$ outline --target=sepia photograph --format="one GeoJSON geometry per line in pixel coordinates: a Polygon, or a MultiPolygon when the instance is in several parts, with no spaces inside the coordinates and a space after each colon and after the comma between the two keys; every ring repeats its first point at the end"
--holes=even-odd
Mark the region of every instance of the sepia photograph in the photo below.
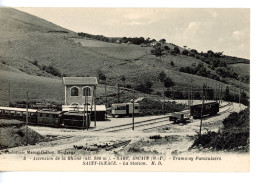
{"type": "Polygon", "coordinates": [[[0,7],[0,171],[106,171],[141,172],[145,171],[160,172],[249,172],[250,168],[250,19],[250,8],[109,8],[67,7],[0,7]]]}

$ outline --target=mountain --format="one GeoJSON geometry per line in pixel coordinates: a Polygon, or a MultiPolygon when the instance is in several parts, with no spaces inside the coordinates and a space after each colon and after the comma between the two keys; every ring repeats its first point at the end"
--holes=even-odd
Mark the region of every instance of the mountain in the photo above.
{"type": "MultiPolygon", "coordinates": [[[[173,55],[164,50],[162,57],[158,57],[150,52],[155,48],[148,46],[141,47],[140,45],[121,43],[113,43],[96,40],[79,36],[78,34],[32,15],[10,8],[0,8],[0,61],[1,65],[0,70],[5,70],[5,74],[1,77],[6,81],[12,75],[19,77],[22,74],[26,73],[37,81],[39,80],[38,76],[48,77],[57,80],[61,75],[72,76],[97,76],[101,73],[106,75],[108,84],[114,87],[117,83],[129,87],[136,87],[148,81],[152,81],[154,93],[162,93],[163,89],[163,85],[158,78],[159,73],[163,72],[175,83],[174,90],[179,91],[190,90],[191,80],[194,89],[200,90],[205,82],[206,84],[213,89],[216,85],[214,78],[209,78],[179,71],[181,67],[192,66],[202,64],[209,73],[216,75],[216,72],[207,61],[208,57],[204,56],[177,54],[173,55]]],[[[233,65],[234,70],[244,70],[243,76],[249,75],[249,61],[244,59],[223,56],[219,59],[233,65]],[[243,68],[245,63],[248,70],[243,68]],[[240,65],[235,67],[238,62],[240,65]]],[[[231,79],[223,79],[223,88],[229,85],[235,85],[230,90],[233,92],[237,91],[238,84],[231,79]]],[[[245,91],[249,91],[249,85],[246,83],[242,83],[242,87],[245,91]]],[[[172,50],[176,45],[166,43],[162,47],[167,46],[172,50]]],[[[39,98],[44,98],[45,95],[39,95],[39,98]]],[[[185,50],[179,47],[181,51],[185,50]]],[[[23,90],[22,84],[20,89],[23,90]]]]}

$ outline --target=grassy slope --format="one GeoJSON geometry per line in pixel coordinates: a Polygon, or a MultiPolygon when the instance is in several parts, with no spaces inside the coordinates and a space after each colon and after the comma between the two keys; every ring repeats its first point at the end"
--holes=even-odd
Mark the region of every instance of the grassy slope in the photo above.
{"type": "MultiPolygon", "coordinates": [[[[26,101],[26,93],[28,90],[29,96],[29,100],[32,101],[44,102],[42,101],[50,102],[54,102],[60,104],[64,104],[64,87],[60,78],[50,78],[31,75],[22,72],[10,66],[5,66],[7,65],[0,64],[0,87],[1,85],[0,92],[0,105],[8,105],[9,101],[9,80],[10,82],[10,90],[11,102],[22,101],[26,101]],[[2,68],[5,70],[1,70],[2,68]]],[[[107,86],[107,96],[117,96],[117,87],[113,86],[107,86]]],[[[105,97],[105,87],[103,84],[99,84],[97,88],[97,97],[105,97]]],[[[121,100],[128,100],[132,93],[126,92],[128,91],[121,90],[120,95],[121,100]]],[[[136,92],[136,97],[144,95],[136,92]]]]}
{"type": "MultiPolygon", "coordinates": [[[[93,76],[97,75],[98,70],[102,70],[107,76],[110,85],[116,85],[119,75],[125,75],[126,79],[125,83],[136,85],[147,80],[154,82],[154,90],[162,90],[162,84],[158,82],[158,75],[161,71],[165,71],[168,76],[172,78],[176,85],[175,90],[185,90],[190,86],[186,85],[192,76],[193,80],[193,88],[201,88],[204,82],[210,86],[215,87],[215,81],[206,78],[178,72],[179,67],[202,62],[196,58],[181,55],[175,56],[168,55],[162,58],[155,57],[149,53],[151,48],[132,45],[108,43],[93,40],[79,39],[76,34],[72,32],[41,19],[13,9],[0,9],[0,25],[6,25],[0,27],[0,63],[11,66],[8,68],[17,72],[0,72],[2,78],[1,85],[9,76],[16,87],[12,93],[14,99],[24,98],[25,90],[30,89],[31,93],[34,93],[35,97],[50,99],[53,98],[58,101],[63,101],[62,96],[63,89],[60,80],[56,79],[32,77],[34,79],[20,79],[26,76],[21,74],[18,70],[34,75],[45,76],[51,76],[30,63],[37,60],[40,65],[53,65],[68,76],[84,76],[88,75],[93,76]],[[68,31],[68,34],[64,33],[54,33],[49,31],[68,31]],[[170,63],[172,60],[176,67],[171,67],[170,63]]],[[[6,86],[0,92],[6,91],[6,86]]],[[[228,61],[228,56],[224,58],[228,61]]],[[[232,59],[232,63],[236,59],[232,59]]]]}
{"type": "Polygon", "coordinates": [[[250,64],[240,63],[236,63],[238,64],[231,64],[229,65],[235,72],[240,74],[241,76],[250,75],[250,64]]]}
{"type": "MultiPolygon", "coordinates": [[[[22,145],[26,145],[27,140],[26,135],[26,128],[23,122],[18,121],[16,120],[0,119],[0,127],[1,125],[0,132],[0,149],[2,149],[20,146],[22,145]]],[[[46,140],[44,139],[46,138],[40,135],[40,134],[29,128],[28,133],[29,139],[28,143],[31,144],[35,144],[38,142],[46,140]]]]}

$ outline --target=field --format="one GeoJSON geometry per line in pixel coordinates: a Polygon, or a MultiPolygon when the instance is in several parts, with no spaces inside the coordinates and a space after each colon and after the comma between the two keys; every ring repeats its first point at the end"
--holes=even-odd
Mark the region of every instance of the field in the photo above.
{"type": "MultiPolygon", "coordinates": [[[[2,25],[0,31],[0,64],[4,71],[13,71],[16,73],[25,73],[36,76],[43,76],[48,78],[35,79],[38,81],[29,80],[28,88],[24,82],[18,74],[16,80],[14,74],[11,84],[19,87],[19,91],[12,91],[13,98],[24,98],[26,89],[34,86],[32,90],[40,89],[44,94],[35,91],[33,98],[49,100],[54,97],[56,101],[61,102],[63,95],[57,95],[63,91],[62,86],[58,78],[53,77],[50,73],[45,72],[42,68],[45,66],[52,66],[60,71],[61,75],[72,76],[98,76],[99,71],[103,73],[107,76],[107,83],[112,87],[118,83],[134,87],[150,80],[153,84],[154,95],[157,91],[162,92],[163,85],[158,78],[159,73],[163,71],[175,82],[174,90],[187,90],[191,87],[189,85],[191,77],[193,81],[192,87],[200,91],[204,83],[212,88],[215,87],[216,82],[207,78],[179,72],[180,67],[201,63],[202,61],[190,56],[178,55],[174,56],[170,54],[163,55],[163,57],[157,57],[151,54],[151,47],[143,47],[131,44],[123,44],[109,43],[95,40],[81,39],[76,33],[53,24],[44,20],[16,10],[7,8],[0,12],[0,24],[2,25]],[[49,83],[59,83],[52,89],[47,85],[49,78],[54,78],[49,83]],[[124,76],[125,82],[119,79],[124,76]],[[4,20],[9,19],[8,25],[4,20]],[[174,66],[170,65],[172,61],[174,66]],[[20,93],[23,97],[19,97],[20,93]]],[[[235,58],[224,57],[223,59],[232,63],[241,62],[246,62],[246,60],[235,58]]],[[[2,81],[4,87],[1,92],[6,91],[8,86],[2,81]]],[[[249,90],[247,84],[242,84],[244,89],[249,90]]],[[[238,90],[238,85],[230,90],[238,90]]],[[[1,71],[1,76],[8,74],[1,71]]],[[[170,47],[173,48],[172,44],[166,44],[170,47]]],[[[223,89],[228,85],[223,84],[223,89]]],[[[205,63],[205,67],[210,69],[205,63]]],[[[228,84],[233,84],[231,80],[228,84]]],[[[216,71],[210,70],[214,73],[216,71]]],[[[6,83],[6,79],[3,79],[6,83]]]]}
{"type": "Polygon", "coordinates": [[[235,72],[240,74],[242,76],[250,75],[250,64],[238,63],[236,64],[231,64],[229,65],[235,72]]]}
{"type": "MultiPolygon", "coordinates": [[[[12,71],[0,70],[0,83],[1,87],[0,92],[0,105],[8,105],[9,95],[9,80],[10,82],[10,94],[11,102],[20,101],[26,101],[26,92],[28,91],[30,101],[34,101],[43,102],[43,101],[50,102],[54,102],[58,104],[63,104],[64,100],[64,87],[60,78],[49,78],[37,76],[30,75],[17,71],[12,71]]],[[[104,96],[104,85],[98,85],[97,90],[97,96],[104,96]]],[[[107,95],[111,95],[117,91],[116,87],[107,87],[107,95]]],[[[7,68],[12,69],[9,67],[4,67],[7,68]]]]}
{"type": "Polygon", "coordinates": [[[109,58],[109,57],[126,60],[126,61],[131,60],[136,60],[144,56],[145,55],[150,54],[150,52],[152,48],[150,47],[143,47],[136,45],[120,44],[104,42],[95,40],[85,39],[72,39],[77,43],[81,43],[81,45],[90,49],[109,58]]]}

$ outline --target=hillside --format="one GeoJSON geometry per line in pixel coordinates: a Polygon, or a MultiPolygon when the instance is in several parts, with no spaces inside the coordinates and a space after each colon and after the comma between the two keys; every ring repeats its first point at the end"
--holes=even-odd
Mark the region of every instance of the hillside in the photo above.
{"type": "MultiPolygon", "coordinates": [[[[24,91],[29,90],[33,93],[35,99],[50,99],[55,98],[55,101],[61,102],[63,95],[60,95],[63,91],[59,76],[97,76],[101,73],[106,75],[108,85],[114,86],[118,83],[125,86],[135,88],[148,81],[152,82],[152,94],[159,94],[163,92],[163,83],[160,82],[158,77],[159,73],[164,72],[175,84],[174,91],[182,91],[186,97],[192,81],[193,90],[201,91],[203,83],[212,88],[216,87],[216,82],[213,78],[196,75],[179,71],[181,67],[185,67],[195,65],[202,64],[211,75],[216,75],[216,70],[212,69],[211,65],[206,62],[208,58],[179,54],[171,54],[165,51],[161,58],[151,54],[152,47],[123,43],[119,44],[90,39],[81,37],[76,33],[58,26],[47,21],[20,11],[8,8],[0,8],[0,66],[0,79],[1,85],[11,78],[12,82],[15,86],[19,86],[12,91],[14,100],[20,100],[25,93],[24,91]],[[50,67],[55,68],[58,73],[55,77],[47,68],[50,67]]],[[[225,61],[228,65],[231,64],[234,69],[238,74],[242,73],[238,70],[244,70],[242,76],[249,75],[249,60],[226,56],[222,56],[220,60],[225,61]],[[236,63],[240,63],[239,67],[235,67],[236,63]]],[[[224,90],[229,85],[235,85],[235,87],[230,87],[230,93],[238,92],[238,81],[228,78],[224,78],[222,84],[224,90]]],[[[249,85],[246,83],[242,83],[242,88],[249,95],[249,85]]],[[[167,44],[172,49],[174,48],[173,44],[167,44]]],[[[185,49],[178,47],[182,51],[185,49]]]]}

